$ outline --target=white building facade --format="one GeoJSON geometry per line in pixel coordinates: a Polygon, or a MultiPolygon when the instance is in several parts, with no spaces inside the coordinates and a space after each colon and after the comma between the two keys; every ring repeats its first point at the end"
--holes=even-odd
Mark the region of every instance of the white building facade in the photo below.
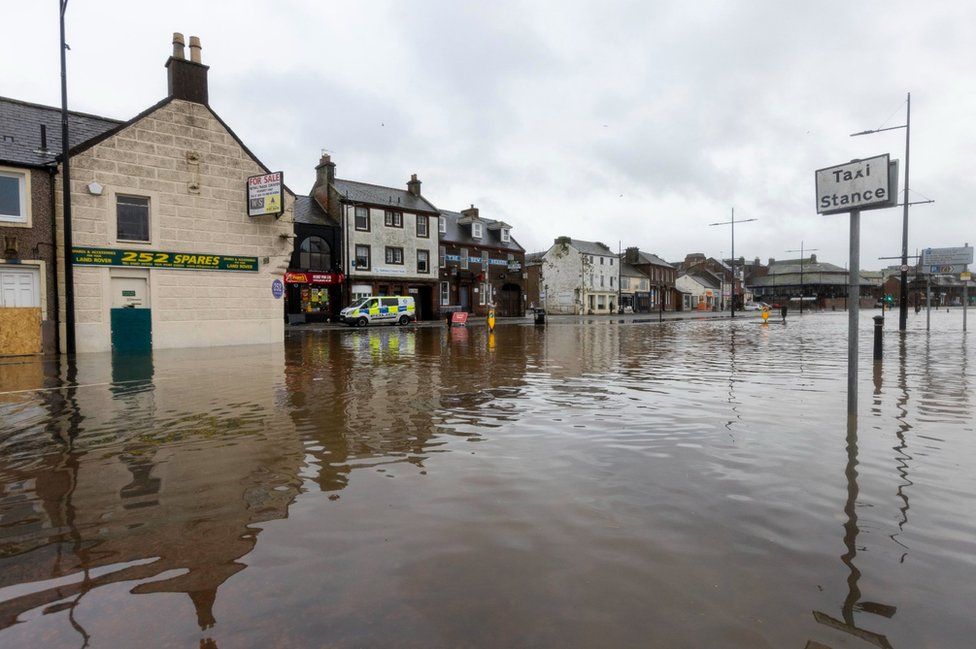
{"type": "Polygon", "coordinates": [[[561,236],[542,257],[540,281],[540,303],[549,314],[603,314],[616,313],[619,300],[619,258],[603,243],[578,240],[561,236]]]}

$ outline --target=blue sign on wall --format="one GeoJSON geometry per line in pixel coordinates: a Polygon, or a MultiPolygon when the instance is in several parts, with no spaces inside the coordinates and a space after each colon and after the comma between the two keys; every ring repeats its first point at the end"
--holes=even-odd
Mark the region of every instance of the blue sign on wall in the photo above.
{"type": "Polygon", "coordinates": [[[275,299],[279,299],[283,296],[284,292],[284,285],[280,279],[275,279],[272,283],[272,292],[275,299]]]}

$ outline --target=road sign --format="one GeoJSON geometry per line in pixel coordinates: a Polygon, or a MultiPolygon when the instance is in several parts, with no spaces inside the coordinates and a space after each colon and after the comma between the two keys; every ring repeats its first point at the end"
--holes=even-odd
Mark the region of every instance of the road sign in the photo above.
{"type": "Polygon", "coordinates": [[[866,159],[821,169],[815,172],[818,213],[825,214],[867,209],[874,209],[892,206],[896,200],[897,188],[892,182],[889,154],[885,154],[866,159]]]}
{"type": "Polygon", "coordinates": [[[966,270],[965,264],[945,264],[941,265],[926,265],[921,267],[922,273],[933,274],[941,274],[945,275],[961,273],[966,270]]]}
{"type": "Polygon", "coordinates": [[[909,266],[904,264],[900,266],[900,271],[903,272],[908,272],[909,268],[909,266]]]}
{"type": "Polygon", "coordinates": [[[928,248],[923,250],[921,256],[923,266],[965,265],[973,263],[973,247],[966,246],[964,247],[936,248],[928,248]]]}
{"type": "Polygon", "coordinates": [[[966,271],[961,273],[960,274],[960,280],[963,281],[970,281],[972,277],[972,276],[971,272],[966,271]]]}

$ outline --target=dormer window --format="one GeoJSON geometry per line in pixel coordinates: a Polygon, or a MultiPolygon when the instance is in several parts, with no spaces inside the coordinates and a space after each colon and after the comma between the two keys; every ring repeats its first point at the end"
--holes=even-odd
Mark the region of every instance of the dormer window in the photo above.
{"type": "Polygon", "coordinates": [[[439,234],[446,234],[447,230],[447,221],[445,217],[439,217],[439,234]]]}
{"type": "Polygon", "coordinates": [[[478,222],[472,222],[471,227],[471,236],[477,239],[481,239],[483,235],[483,224],[478,222]]]}
{"type": "Polygon", "coordinates": [[[508,228],[502,228],[500,232],[500,237],[502,242],[506,243],[510,242],[510,232],[508,228]]]}

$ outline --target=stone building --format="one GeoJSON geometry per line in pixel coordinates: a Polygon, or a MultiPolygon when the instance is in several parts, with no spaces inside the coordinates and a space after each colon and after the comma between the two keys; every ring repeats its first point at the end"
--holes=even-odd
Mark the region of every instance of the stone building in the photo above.
{"type": "Polygon", "coordinates": [[[462,311],[485,316],[490,306],[494,306],[499,317],[517,317],[525,314],[525,250],[511,237],[511,226],[504,222],[480,217],[478,208],[472,206],[468,209],[457,212],[441,210],[438,224],[440,243],[438,254],[439,276],[439,298],[441,307],[456,306],[462,311]]]}
{"type": "MultiPolygon", "coordinates": [[[[167,62],[168,96],[135,117],[70,148],[73,246],[66,256],[73,263],[77,352],[114,351],[282,342],[284,336],[280,284],[291,254],[293,194],[283,186],[272,202],[279,213],[249,217],[248,177],[272,174],[209,105],[208,67],[202,63],[199,38],[190,38],[190,59],[185,59],[183,37],[175,33],[172,53],[167,62]]],[[[59,241],[64,241],[60,174],[55,187],[59,241]]],[[[65,298],[62,280],[59,299],[63,317],[65,298]]],[[[59,242],[59,266],[64,264],[65,252],[59,242]]]]}
{"type": "MultiPolygon", "coordinates": [[[[53,180],[56,169],[54,160],[61,150],[61,109],[0,97],[0,313],[0,328],[6,331],[0,335],[0,354],[53,353],[57,348],[57,299],[53,199],[53,180]]],[[[117,120],[69,111],[69,128],[72,144],[77,144],[118,125],[117,120]]]]}
{"type": "Polygon", "coordinates": [[[326,211],[342,227],[344,269],[346,277],[345,304],[367,295],[409,295],[415,298],[418,319],[426,320],[436,318],[438,314],[436,257],[438,248],[437,208],[421,194],[421,182],[414,173],[406,185],[407,190],[336,178],[336,166],[329,155],[323,155],[316,169],[317,175],[311,194],[326,211]]]}
{"type": "Polygon", "coordinates": [[[607,314],[616,312],[618,302],[619,256],[602,243],[582,241],[568,237],[559,237],[549,249],[539,258],[533,258],[533,263],[538,265],[538,280],[538,304],[550,314],[607,314]]]}

